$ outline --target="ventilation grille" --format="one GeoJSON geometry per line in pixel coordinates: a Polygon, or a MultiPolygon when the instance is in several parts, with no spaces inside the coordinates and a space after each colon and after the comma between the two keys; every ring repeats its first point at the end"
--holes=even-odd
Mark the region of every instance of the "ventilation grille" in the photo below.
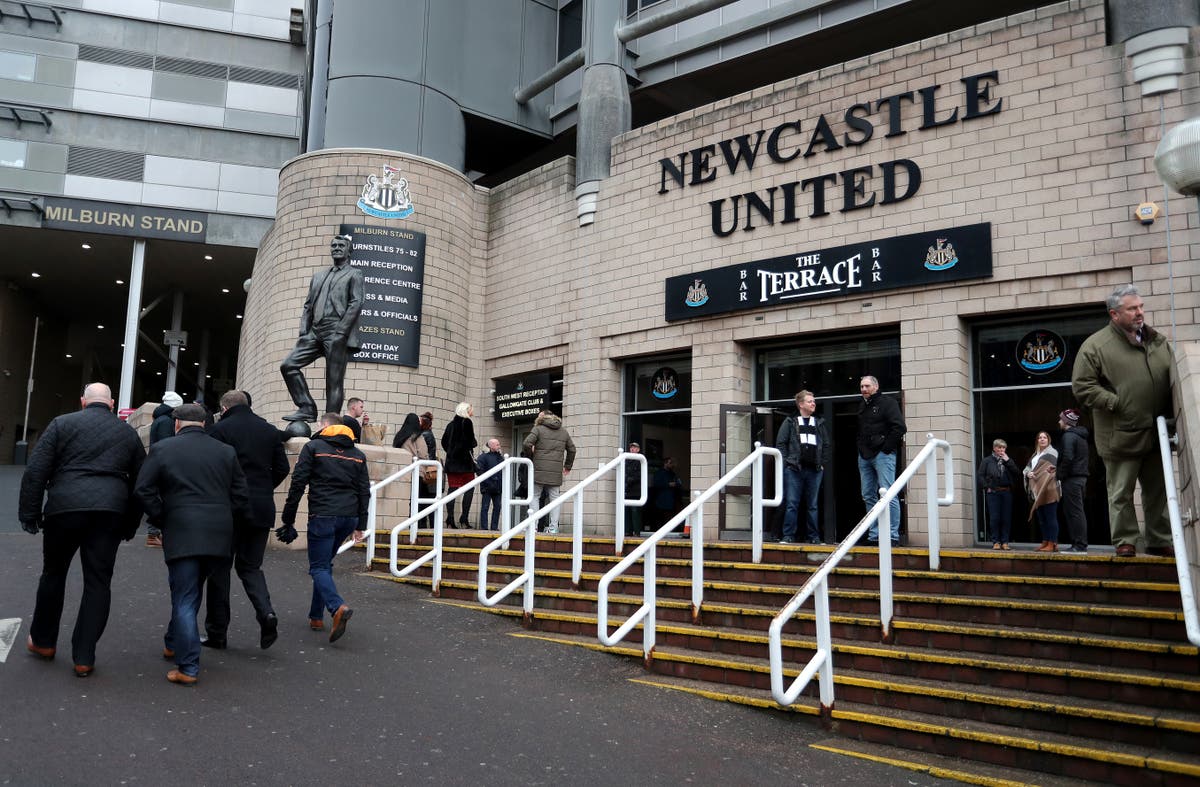
{"type": "Polygon", "coordinates": [[[300,80],[298,75],[280,72],[237,66],[229,66],[229,80],[233,81],[284,88],[298,89],[300,80]]]}
{"type": "Polygon", "coordinates": [[[152,69],[154,65],[154,56],[146,53],[100,47],[92,45],[80,45],[78,51],[78,60],[102,63],[145,69],[152,69]]]}
{"type": "Polygon", "coordinates": [[[159,55],[154,60],[153,66],[155,70],[193,76],[225,80],[228,76],[228,66],[221,64],[202,61],[189,60],[159,55]]]}
{"type": "Polygon", "coordinates": [[[67,174],[141,182],[144,176],[145,154],[96,148],[71,146],[68,153],[67,174]]]}

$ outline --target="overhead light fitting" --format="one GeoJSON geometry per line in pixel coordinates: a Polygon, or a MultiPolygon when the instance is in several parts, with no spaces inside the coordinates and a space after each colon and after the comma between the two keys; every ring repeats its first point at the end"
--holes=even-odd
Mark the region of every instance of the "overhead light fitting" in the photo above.
{"type": "Polygon", "coordinates": [[[222,288],[221,291],[223,293],[227,294],[231,291],[227,288],[222,288]]]}
{"type": "Polygon", "coordinates": [[[102,324],[97,324],[97,329],[102,330],[104,329],[104,325],[102,324]]]}
{"type": "Polygon", "coordinates": [[[204,255],[204,260],[209,261],[213,260],[213,259],[212,255],[206,255],[208,254],[204,255]]]}
{"type": "Polygon", "coordinates": [[[124,285],[125,282],[122,280],[118,279],[114,281],[119,285],[124,285]]]}
{"type": "Polygon", "coordinates": [[[90,244],[84,243],[82,245],[81,243],[81,248],[85,250],[89,250],[92,248],[90,244]]]}
{"type": "Polygon", "coordinates": [[[34,278],[40,278],[41,274],[36,272],[32,272],[31,275],[34,278]]]}

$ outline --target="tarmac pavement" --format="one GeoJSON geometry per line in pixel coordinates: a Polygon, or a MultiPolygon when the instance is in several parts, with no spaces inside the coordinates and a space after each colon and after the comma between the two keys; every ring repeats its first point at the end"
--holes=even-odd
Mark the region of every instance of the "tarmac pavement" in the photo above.
{"type": "Polygon", "coordinates": [[[55,660],[47,663],[27,655],[24,645],[41,563],[41,539],[21,532],[14,513],[21,469],[0,465],[0,621],[22,618],[12,648],[0,670],[0,785],[159,785],[305,785],[407,783],[500,785],[595,784],[943,785],[951,783],[917,773],[808,748],[831,737],[809,721],[630,682],[645,674],[634,662],[611,655],[511,636],[520,630],[511,620],[432,602],[427,591],[361,575],[357,561],[343,555],[335,568],[339,589],[356,611],[344,638],[330,646],[326,632],[310,632],[306,617],[311,586],[303,553],[271,548],[264,566],[280,622],[279,642],[262,652],[252,609],[235,579],[228,651],[203,650],[199,685],[187,689],[164,680],[172,664],[161,658],[163,629],[169,617],[169,592],[161,550],[144,547],[143,535],[121,545],[113,583],[112,612],[92,677],[78,680],[71,671],[70,636],[82,584],[76,559],[55,660]]]}

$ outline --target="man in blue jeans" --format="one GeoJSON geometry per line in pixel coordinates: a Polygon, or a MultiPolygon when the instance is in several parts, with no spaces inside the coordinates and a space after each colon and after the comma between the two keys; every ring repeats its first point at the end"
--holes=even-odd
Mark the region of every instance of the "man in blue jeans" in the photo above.
{"type": "Polygon", "coordinates": [[[253,526],[247,482],[233,447],[209,437],[204,430],[205,409],[199,404],[187,404],[173,409],[175,438],[155,443],[140,471],[134,490],[148,517],[162,529],[164,558],[167,564],[173,613],[164,640],[163,658],[174,660],[178,667],[167,673],[168,681],[190,687],[198,682],[201,645],[196,619],[205,580],[216,572],[230,572],[235,524],[240,527],[253,526]]]}
{"type": "Polygon", "coordinates": [[[309,616],[310,629],[321,630],[324,626],[324,614],[327,609],[333,617],[329,641],[335,642],[342,637],[353,611],[339,594],[333,580],[332,563],[338,548],[352,533],[356,543],[362,540],[368,521],[370,482],[365,456],[355,445],[352,431],[344,425],[339,414],[330,412],[321,417],[323,427],[302,450],[292,474],[292,481],[281,517],[283,524],[275,533],[283,543],[291,543],[298,535],[294,527],[298,504],[307,486],[309,518],[307,540],[309,571],[314,586],[309,616]]]}
{"type": "MultiPolygon", "coordinates": [[[[860,392],[864,400],[858,412],[858,425],[857,446],[862,498],[868,511],[879,501],[879,488],[889,488],[895,481],[897,453],[907,428],[896,400],[879,393],[879,381],[873,376],[863,376],[860,381],[860,392]]],[[[889,504],[891,546],[898,546],[900,538],[900,504],[896,497],[889,504]]],[[[878,522],[873,522],[868,531],[868,545],[879,545],[878,522]]]]}
{"type": "Polygon", "coordinates": [[[795,400],[799,416],[787,418],[777,432],[776,448],[782,453],[784,466],[785,516],[781,543],[796,543],[799,512],[803,507],[806,517],[806,540],[813,545],[822,543],[818,517],[818,504],[824,468],[831,458],[831,442],[826,421],[814,415],[816,407],[815,398],[811,391],[803,390],[796,394],[795,400]]]}

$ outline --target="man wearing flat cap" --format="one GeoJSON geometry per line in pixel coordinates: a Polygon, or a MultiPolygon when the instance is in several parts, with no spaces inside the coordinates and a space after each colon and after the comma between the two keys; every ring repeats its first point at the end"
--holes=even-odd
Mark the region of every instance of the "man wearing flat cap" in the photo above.
{"type": "Polygon", "coordinates": [[[337,235],[331,242],[330,249],[333,265],[316,273],[312,279],[302,313],[297,344],[279,367],[287,388],[298,410],[283,420],[315,422],[318,418],[318,410],[301,369],[323,356],[326,362],[326,412],[341,412],[344,398],[344,378],[350,356],[359,349],[358,323],[364,298],[363,274],[350,264],[352,235],[337,235]]]}
{"type": "Polygon", "coordinates": [[[199,404],[187,404],[174,409],[176,437],[154,445],[138,476],[135,491],[150,519],[162,528],[164,558],[167,564],[171,594],[172,615],[164,640],[163,656],[178,665],[166,675],[169,682],[192,687],[198,680],[201,646],[196,619],[205,580],[213,573],[230,571],[235,526],[253,527],[247,483],[234,448],[204,433],[205,409],[199,404]]]}

